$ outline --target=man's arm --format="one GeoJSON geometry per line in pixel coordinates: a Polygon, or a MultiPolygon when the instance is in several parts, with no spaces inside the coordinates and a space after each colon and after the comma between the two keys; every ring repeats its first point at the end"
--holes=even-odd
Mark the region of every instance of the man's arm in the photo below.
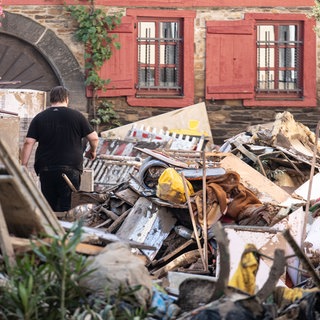
{"type": "Polygon", "coordinates": [[[99,140],[98,135],[96,131],[93,131],[93,132],[87,135],[86,137],[90,145],[90,149],[87,153],[87,157],[88,155],[90,159],[93,160],[96,158],[96,153],[99,140]]]}
{"type": "Polygon", "coordinates": [[[32,150],[36,142],[36,140],[32,138],[26,137],[21,153],[21,165],[26,166],[27,166],[28,162],[29,161],[32,150]]]}

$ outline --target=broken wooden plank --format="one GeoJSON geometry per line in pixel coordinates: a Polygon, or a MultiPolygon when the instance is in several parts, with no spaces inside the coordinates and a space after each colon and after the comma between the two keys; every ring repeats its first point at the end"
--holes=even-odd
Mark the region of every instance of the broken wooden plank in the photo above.
{"type": "Polygon", "coordinates": [[[132,208],[130,208],[124,212],[108,227],[106,231],[111,233],[115,231],[123,222],[126,218],[130,212],[132,208]]]}
{"type": "Polygon", "coordinates": [[[18,181],[12,174],[8,178],[7,174],[4,179],[0,179],[0,201],[9,233],[21,237],[29,238],[30,234],[45,232],[45,225],[49,225],[47,221],[41,213],[41,211],[34,201],[32,196],[18,181]]]}
{"type": "Polygon", "coordinates": [[[186,163],[171,157],[164,154],[159,151],[152,150],[144,148],[140,148],[136,147],[134,148],[154,158],[162,161],[176,167],[187,168],[190,166],[186,163]]]}
{"type": "Polygon", "coordinates": [[[127,189],[115,192],[115,196],[123,200],[127,203],[132,206],[134,206],[134,205],[140,196],[136,192],[129,188],[127,188],[127,189]]]}
{"type": "Polygon", "coordinates": [[[0,202],[0,245],[1,251],[3,256],[8,259],[8,262],[10,266],[14,266],[15,264],[15,257],[13,248],[12,243],[11,243],[9,234],[6,221],[3,212],[2,207],[0,202]]]}
{"type": "MultiPolygon", "coordinates": [[[[14,182],[12,185],[16,193],[20,195],[20,199],[23,199],[24,203],[27,203],[27,207],[23,212],[21,211],[18,213],[13,210],[5,209],[4,214],[6,217],[7,210],[9,210],[11,215],[14,211],[20,218],[21,223],[21,217],[30,216],[41,225],[41,229],[44,229],[46,233],[50,235],[57,234],[63,234],[64,230],[59,223],[50,206],[35,183],[27,173],[25,168],[20,166],[20,165],[16,159],[12,158],[8,148],[0,138],[0,160],[4,165],[9,175],[13,176],[14,182]]],[[[0,200],[2,204],[7,200],[5,197],[0,200]]],[[[33,231],[38,232],[35,225],[33,231]]],[[[16,200],[11,205],[17,205],[16,200]]],[[[9,208],[10,204],[7,204],[9,208]]]]}
{"type": "MultiPolygon", "coordinates": [[[[120,242],[127,243],[130,247],[135,248],[148,250],[152,251],[156,249],[156,248],[150,245],[123,238],[114,234],[108,233],[98,229],[87,227],[83,227],[80,229],[82,229],[84,233],[84,238],[86,234],[90,235],[88,236],[93,235],[106,242],[120,242]]],[[[68,230],[72,228],[73,223],[64,221],[60,221],[61,225],[67,230],[68,230]]]]}
{"type": "MultiPolygon", "coordinates": [[[[32,245],[36,245],[37,246],[41,245],[40,241],[23,238],[14,237],[10,237],[10,240],[16,254],[20,254],[28,252],[32,250],[32,245]]],[[[96,255],[100,253],[103,249],[105,247],[84,243],[79,243],[76,247],[76,252],[79,253],[89,255],[96,255]]],[[[47,241],[46,239],[42,239],[42,241],[47,241]]],[[[48,240],[49,244],[50,240],[48,240]]]]}
{"type": "Polygon", "coordinates": [[[196,262],[200,257],[200,253],[199,250],[192,250],[181,255],[176,258],[161,268],[153,272],[153,275],[158,278],[162,278],[166,275],[168,271],[171,271],[183,266],[186,266],[196,262]]]}
{"type": "MultiPolygon", "coordinates": [[[[166,255],[161,257],[160,259],[152,261],[150,265],[150,266],[155,267],[156,267],[167,262],[175,256],[187,248],[191,245],[194,244],[194,239],[190,239],[188,240],[177,248],[166,255]]],[[[152,274],[152,271],[151,272],[152,274]]]]}

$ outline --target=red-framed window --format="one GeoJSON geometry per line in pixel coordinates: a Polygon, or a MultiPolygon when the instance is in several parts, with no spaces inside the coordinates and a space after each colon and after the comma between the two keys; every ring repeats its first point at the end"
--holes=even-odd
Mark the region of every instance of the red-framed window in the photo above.
{"type": "Polygon", "coordinates": [[[138,27],[137,48],[138,52],[137,71],[137,95],[142,97],[169,96],[183,96],[183,75],[183,57],[181,53],[183,52],[183,42],[182,23],[181,19],[171,19],[161,18],[157,19],[145,18],[138,18],[138,27]]]}
{"type": "Polygon", "coordinates": [[[257,64],[256,97],[263,99],[277,99],[281,98],[290,99],[299,99],[303,98],[302,65],[303,61],[303,35],[301,22],[290,22],[282,21],[264,22],[262,21],[257,23],[256,30],[257,64]]]}
{"type": "MultiPolygon", "coordinates": [[[[103,66],[100,71],[100,77],[111,80],[105,91],[101,90],[98,96],[105,97],[126,96],[128,104],[132,106],[171,107],[181,107],[188,106],[194,103],[194,21],[195,11],[172,10],[127,9],[126,15],[122,19],[121,25],[111,32],[117,34],[121,46],[120,50],[114,50],[112,57],[103,66]]],[[[87,94],[92,95],[88,89],[87,94]]]]}
{"type": "Polygon", "coordinates": [[[246,14],[244,20],[230,21],[207,21],[206,52],[206,99],[242,99],[245,106],[288,107],[313,107],[317,106],[316,97],[316,36],[314,31],[315,21],[302,14],[275,14],[254,13],[246,14]]]}

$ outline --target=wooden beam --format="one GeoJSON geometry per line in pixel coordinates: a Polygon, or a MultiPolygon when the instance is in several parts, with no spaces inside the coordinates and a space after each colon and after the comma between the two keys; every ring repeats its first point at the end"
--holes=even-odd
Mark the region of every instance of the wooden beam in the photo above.
{"type": "Polygon", "coordinates": [[[2,253],[3,256],[8,258],[8,261],[10,265],[11,266],[15,265],[15,257],[13,247],[10,238],[7,226],[4,215],[2,210],[1,203],[0,205],[0,246],[2,253]]]}

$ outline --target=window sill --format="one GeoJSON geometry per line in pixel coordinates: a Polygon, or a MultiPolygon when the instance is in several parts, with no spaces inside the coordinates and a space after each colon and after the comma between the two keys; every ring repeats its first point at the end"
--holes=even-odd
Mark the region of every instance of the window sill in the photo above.
{"type": "Polygon", "coordinates": [[[243,100],[243,104],[244,106],[253,107],[315,107],[317,106],[317,102],[316,98],[308,98],[306,97],[302,99],[292,100],[293,99],[287,100],[266,100],[257,99],[243,100]]]}
{"type": "Polygon", "coordinates": [[[162,97],[150,97],[140,96],[142,97],[134,96],[129,96],[128,98],[127,96],[127,101],[130,106],[152,107],[184,107],[189,106],[194,104],[194,101],[193,97],[178,96],[174,97],[170,96],[166,97],[160,96],[162,97]]]}

